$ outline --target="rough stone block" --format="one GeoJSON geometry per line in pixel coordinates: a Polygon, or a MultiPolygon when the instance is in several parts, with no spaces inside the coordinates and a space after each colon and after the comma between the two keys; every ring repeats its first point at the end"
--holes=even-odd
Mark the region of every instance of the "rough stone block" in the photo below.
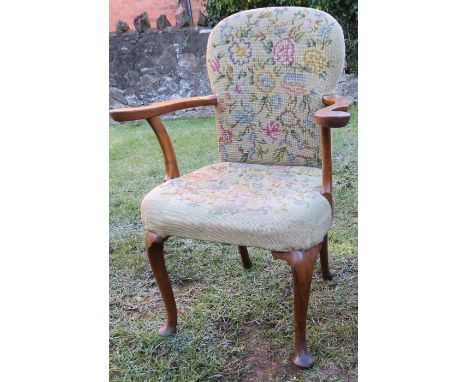
{"type": "Polygon", "coordinates": [[[336,94],[344,96],[348,96],[353,97],[355,103],[359,102],[358,101],[358,77],[354,74],[343,74],[337,86],[336,90],[336,94]]]}
{"type": "Polygon", "coordinates": [[[134,20],[134,23],[135,29],[138,33],[142,33],[151,28],[149,17],[146,11],[136,17],[134,20]]]}
{"type": "Polygon", "coordinates": [[[199,10],[198,23],[197,21],[198,26],[202,26],[204,27],[208,26],[208,19],[206,15],[201,11],[203,10],[199,10]]]}
{"type": "Polygon", "coordinates": [[[120,34],[127,32],[130,29],[127,23],[121,20],[117,20],[119,21],[116,24],[116,31],[119,35],[120,34]]]}
{"type": "Polygon", "coordinates": [[[191,24],[191,20],[187,13],[187,11],[181,6],[180,5],[176,13],[176,26],[179,28],[181,28],[189,26],[191,24]]]}
{"type": "Polygon", "coordinates": [[[130,70],[123,76],[127,79],[128,83],[129,86],[133,86],[137,85],[140,81],[140,75],[138,71],[132,70],[130,70]]]}
{"type": "Polygon", "coordinates": [[[159,68],[160,70],[165,71],[172,72],[177,61],[176,59],[169,49],[166,48],[161,55],[157,58],[156,59],[156,64],[159,68]]]}
{"type": "Polygon", "coordinates": [[[158,19],[157,17],[156,23],[157,29],[162,31],[166,29],[167,27],[171,27],[172,26],[168,19],[167,19],[166,15],[160,15],[158,19]]]}
{"type": "Polygon", "coordinates": [[[186,69],[192,71],[197,71],[199,67],[199,64],[197,58],[194,53],[183,53],[178,55],[178,63],[181,68],[186,69]]]}
{"type": "Polygon", "coordinates": [[[109,92],[110,99],[119,103],[123,105],[127,105],[127,101],[122,90],[119,89],[114,87],[110,87],[109,92]]]}

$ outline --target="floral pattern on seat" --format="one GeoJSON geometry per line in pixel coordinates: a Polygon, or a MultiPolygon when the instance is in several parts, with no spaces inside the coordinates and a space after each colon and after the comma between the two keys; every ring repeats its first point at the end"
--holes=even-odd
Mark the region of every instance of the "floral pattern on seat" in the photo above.
{"type": "Polygon", "coordinates": [[[216,118],[220,161],[315,166],[320,167],[319,134],[313,116],[316,110],[323,106],[321,101],[323,94],[329,94],[336,86],[344,64],[344,40],[342,30],[336,20],[326,13],[315,9],[296,7],[271,7],[240,12],[221,21],[210,34],[207,51],[207,67],[212,89],[217,96],[216,118]]]}
{"type": "Polygon", "coordinates": [[[163,235],[170,235],[242,245],[254,246],[274,250],[306,249],[322,241],[331,223],[331,209],[329,203],[320,193],[321,183],[321,171],[314,167],[251,164],[228,162],[220,162],[200,169],[181,177],[166,182],[152,190],[142,201],[142,219],[146,230],[163,235]]]}

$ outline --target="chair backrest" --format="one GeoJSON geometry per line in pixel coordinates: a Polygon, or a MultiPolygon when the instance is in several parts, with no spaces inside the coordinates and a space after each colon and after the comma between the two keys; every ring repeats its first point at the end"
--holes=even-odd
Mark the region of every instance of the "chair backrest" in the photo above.
{"type": "Polygon", "coordinates": [[[345,53],[343,32],[336,20],[327,13],[315,9],[299,7],[270,7],[239,12],[219,22],[211,33],[208,41],[207,54],[208,75],[213,92],[217,95],[216,120],[218,137],[219,157],[221,161],[317,166],[321,165],[320,157],[319,130],[314,120],[314,114],[317,109],[323,107],[322,96],[331,92],[336,86],[343,70],[345,53]]]}

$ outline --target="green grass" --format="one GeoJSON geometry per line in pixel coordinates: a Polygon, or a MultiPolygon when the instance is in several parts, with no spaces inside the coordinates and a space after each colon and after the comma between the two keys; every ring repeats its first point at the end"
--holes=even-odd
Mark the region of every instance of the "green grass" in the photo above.
{"type": "MultiPolygon", "coordinates": [[[[178,333],[171,337],[160,337],[156,330],[165,320],[165,310],[143,249],[143,232],[139,211],[141,198],[164,179],[164,164],[160,148],[150,128],[144,124],[123,124],[110,127],[110,379],[115,381],[348,381],[357,379],[357,110],[353,108],[352,122],[346,129],[336,129],[333,136],[335,217],[330,233],[330,262],[335,278],[331,283],[321,280],[318,264],[314,275],[308,322],[309,349],[318,359],[317,365],[308,370],[295,369],[290,362],[293,345],[293,325],[292,316],[293,300],[290,271],[285,261],[274,261],[269,251],[253,248],[249,249],[254,266],[249,270],[243,270],[237,247],[172,237],[166,243],[166,262],[173,286],[179,313],[178,333]]],[[[216,139],[213,119],[165,120],[176,151],[181,174],[217,161],[216,139]]]]}

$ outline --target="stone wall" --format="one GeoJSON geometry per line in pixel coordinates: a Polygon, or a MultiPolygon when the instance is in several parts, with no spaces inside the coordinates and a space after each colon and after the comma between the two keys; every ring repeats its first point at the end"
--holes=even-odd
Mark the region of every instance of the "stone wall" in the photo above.
{"type": "MultiPolygon", "coordinates": [[[[146,105],[154,102],[177,98],[212,94],[207,76],[205,59],[207,42],[210,30],[197,28],[168,28],[163,31],[151,29],[143,33],[129,31],[121,34],[111,33],[109,42],[110,74],[110,108],[146,105]]],[[[343,75],[337,90],[338,94],[354,96],[357,101],[357,78],[352,75],[343,75]]],[[[197,117],[209,116],[213,114],[213,107],[203,107],[174,113],[168,117],[178,116],[197,117]]]]}
{"type": "MultiPolygon", "coordinates": [[[[176,98],[212,94],[207,77],[205,58],[207,41],[210,30],[195,28],[185,28],[181,29],[169,28],[164,31],[153,29],[149,30],[144,33],[128,32],[121,34],[111,34],[109,41],[109,51],[110,108],[145,105],[153,102],[176,98]]],[[[212,115],[211,108],[197,108],[181,113],[190,116],[203,116],[207,114],[212,115]]]]}

